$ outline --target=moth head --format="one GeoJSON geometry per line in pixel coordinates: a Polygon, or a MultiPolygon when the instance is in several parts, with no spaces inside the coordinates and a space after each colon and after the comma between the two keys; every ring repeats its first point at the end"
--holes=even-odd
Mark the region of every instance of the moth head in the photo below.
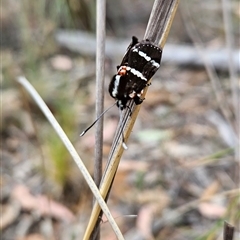
{"type": "Polygon", "coordinates": [[[127,71],[127,66],[121,66],[118,70],[118,75],[122,76],[126,75],[127,71]]]}

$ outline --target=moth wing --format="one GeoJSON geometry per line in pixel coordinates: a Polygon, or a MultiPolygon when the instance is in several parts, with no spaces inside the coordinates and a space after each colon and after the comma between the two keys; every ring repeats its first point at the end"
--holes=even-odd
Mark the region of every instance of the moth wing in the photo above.
{"type": "Polygon", "coordinates": [[[143,76],[150,80],[157,71],[159,69],[161,61],[162,54],[162,50],[159,48],[155,46],[150,48],[149,53],[151,57],[151,61],[148,61],[144,66],[142,72],[143,76]]]}
{"type": "Polygon", "coordinates": [[[132,37],[132,41],[128,47],[124,55],[121,63],[119,67],[118,65],[118,69],[121,65],[122,66],[128,65],[129,57],[130,52],[133,47],[137,44],[139,43],[137,38],[134,36],[132,37]]]}
{"type": "Polygon", "coordinates": [[[162,50],[158,47],[153,44],[149,41],[143,41],[133,46],[129,53],[128,60],[128,62],[129,66],[137,70],[143,74],[148,80],[153,76],[160,66],[161,58],[162,54],[162,50]]]}

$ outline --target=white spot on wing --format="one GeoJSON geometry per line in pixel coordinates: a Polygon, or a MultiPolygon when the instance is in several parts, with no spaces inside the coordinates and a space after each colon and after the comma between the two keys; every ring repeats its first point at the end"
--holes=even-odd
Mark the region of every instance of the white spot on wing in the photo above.
{"type": "Polygon", "coordinates": [[[137,48],[132,51],[134,52],[139,52],[137,53],[147,61],[150,61],[152,59],[144,53],[145,52],[139,51],[137,48]]]}
{"type": "Polygon", "coordinates": [[[153,60],[149,61],[153,64],[152,65],[156,67],[157,68],[161,67],[160,66],[160,64],[153,60]]]}
{"type": "Polygon", "coordinates": [[[112,96],[115,97],[116,97],[116,96],[118,92],[118,88],[120,81],[121,76],[120,75],[116,75],[115,77],[114,86],[112,92],[112,96]]]}
{"type": "Polygon", "coordinates": [[[145,81],[147,81],[147,80],[143,75],[142,73],[135,69],[130,67],[127,67],[126,70],[131,72],[133,74],[145,81]]]}
{"type": "Polygon", "coordinates": [[[159,68],[160,66],[160,64],[153,60],[151,60],[151,57],[147,56],[147,54],[141,51],[138,51],[140,50],[136,48],[132,51],[134,52],[138,52],[139,56],[143,57],[146,61],[151,62],[151,63],[154,67],[159,68]]]}

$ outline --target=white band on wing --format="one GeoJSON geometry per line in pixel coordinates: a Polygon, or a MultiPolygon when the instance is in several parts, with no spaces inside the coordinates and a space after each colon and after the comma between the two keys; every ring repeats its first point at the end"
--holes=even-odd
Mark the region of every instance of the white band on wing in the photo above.
{"type": "Polygon", "coordinates": [[[160,66],[160,64],[155,61],[150,58],[152,57],[147,56],[147,54],[141,51],[140,52],[138,48],[136,48],[132,51],[135,52],[136,52],[140,55],[139,56],[143,57],[146,61],[151,62],[153,66],[156,66],[154,67],[159,68],[160,66]]]}
{"type": "Polygon", "coordinates": [[[130,67],[127,67],[126,70],[131,72],[133,74],[145,81],[147,81],[147,80],[143,75],[142,73],[135,69],[130,67]]]}
{"type": "Polygon", "coordinates": [[[116,75],[115,77],[113,90],[112,91],[112,96],[115,97],[116,97],[116,96],[118,92],[118,88],[120,81],[121,76],[120,75],[116,75]]]}

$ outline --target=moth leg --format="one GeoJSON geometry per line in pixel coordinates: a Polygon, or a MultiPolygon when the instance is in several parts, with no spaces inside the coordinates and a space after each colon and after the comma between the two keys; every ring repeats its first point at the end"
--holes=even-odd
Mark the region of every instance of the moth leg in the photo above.
{"type": "Polygon", "coordinates": [[[138,96],[137,95],[134,99],[135,104],[138,105],[142,103],[145,99],[146,98],[141,98],[138,96]]]}

